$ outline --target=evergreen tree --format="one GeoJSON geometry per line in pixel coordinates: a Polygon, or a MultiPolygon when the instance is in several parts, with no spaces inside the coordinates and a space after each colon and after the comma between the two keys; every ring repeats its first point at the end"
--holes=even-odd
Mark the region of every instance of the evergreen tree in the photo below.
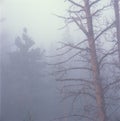
{"type": "Polygon", "coordinates": [[[39,107],[38,104],[40,98],[39,95],[40,87],[40,83],[42,79],[42,70],[44,65],[43,58],[44,53],[40,48],[36,47],[35,48],[35,43],[28,35],[27,29],[25,27],[23,31],[22,37],[18,36],[15,40],[16,50],[12,52],[9,53],[9,62],[6,67],[6,65],[5,64],[2,68],[2,119],[3,121],[12,120],[24,120],[28,112],[32,112],[34,116],[35,111],[34,113],[35,108],[39,107]]]}

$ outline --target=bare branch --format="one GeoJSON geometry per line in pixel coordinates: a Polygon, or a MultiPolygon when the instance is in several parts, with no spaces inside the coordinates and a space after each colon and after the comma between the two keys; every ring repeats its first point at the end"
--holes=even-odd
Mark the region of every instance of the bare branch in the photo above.
{"type": "Polygon", "coordinates": [[[105,54],[104,55],[100,60],[99,63],[100,66],[102,62],[106,57],[108,57],[110,55],[115,54],[113,53],[117,52],[117,50],[113,50],[112,52],[109,52],[105,54]]]}
{"type": "Polygon", "coordinates": [[[66,99],[71,97],[75,97],[78,96],[76,97],[84,95],[88,96],[93,99],[95,100],[96,99],[94,95],[89,92],[86,92],[82,90],[81,90],[77,92],[72,91],[72,93],[71,91],[69,95],[64,97],[63,100],[67,100],[66,99]]]}
{"type": "Polygon", "coordinates": [[[91,7],[98,2],[100,2],[100,0],[96,0],[90,4],[90,8],[91,7]]]}
{"type": "Polygon", "coordinates": [[[94,16],[102,11],[106,8],[109,7],[108,4],[107,6],[103,6],[102,8],[95,11],[92,15],[93,16],[94,16]]]}
{"type": "Polygon", "coordinates": [[[61,90],[61,93],[63,93],[64,89],[70,87],[82,87],[82,86],[86,87],[91,90],[95,90],[91,87],[94,86],[89,84],[83,83],[80,82],[80,84],[74,84],[64,85],[61,90]]]}
{"type": "Polygon", "coordinates": [[[47,57],[52,57],[63,56],[70,52],[72,49],[71,47],[70,49],[69,49],[66,51],[62,53],[56,55],[46,56],[47,57]]]}
{"type": "Polygon", "coordinates": [[[67,0],[70,2],[74,5],[75,5],[83,9],[84,9],[84,6],[81,5],[77,3],[72,0],[67,0]]]}
{"type": "Polygon", "coordinates": [[[74,55],[63,61],[56,63],[52,64],[48,63],[48,65],[58,65],[63,64],[69,61],[75,57],[79,54],[80,54],[80,51],[74,54],[74,55]]]}
{"type": "Polygon", "coordinates": [[[93,85],[93,82],[92,81],[80,78],[67,78],[65,79],[57,79],[57,81],[62,81],[60,82],[69,81],[75,81],[82,82],[86,82],[93,85]]]}
{"type": "Polygon", "coordinates": [[[108,84],[108,85],[104,87],[104,90],[108,89],[109,87],[114,85],[120,83],[120,79],[118,80],[117,80],[108,84]]]}
{"type": "Polygon", "coordinates": [[[83,67],[71,67],[73,68],[68,68],[61,70],[57,71],[57,73],[70,71],[75,70],[87,70],[92,71],[92,69],[91,68],[83,67]]]}
{"type": "Polygon", "coordinates": [[[115,114],[120,108],[120,105],[118,105],[116,109],[113,111],[111,111],[113,112],[108,115],[108,119],[111,119],[111,116],[115,114]]]}
{"type": "Polygon", "coordinates": [[[88,48],[83,48],[77,46],[79,45],[75,45],[70,43],[66,43],[62,42],[64,45],[72,48],[84,51],[88,51],[88,48]]]}
{"type": "Polygon", "coordinates": [[[73,20],[79,28],[81,30],[82,30],[83,33],[87,36],[88,36],[88,32],[87,31],[83,25],[78,23],[76,19],[73,17],[72,18],[73,20]]]}
{"type": "MultiPolygon", "coordinates": [[[[59,120],[67,118],[76,117],[81,117],[87,119],[91,120],[89,121],[93,121],[95,120],[91,117],[84,115],[85,114],[81,115],[74,114],[72,115],[68,115],[64,116],[54,119],[55,120],[59,120]]],[[[52,119],[52,121],[53,121],[53,120],[52,119]]]]}
{"type": "Polygon", "coordinates": [[[96,41],[104,32],[105,32],[114,26],[115,22],[114,22],[108,26],[98,34],[95,38],[96,41]]]}
{"type": "MultiPolygon", "coordinates": [[[[71,43],[59,42],[60,44],[65,45],[57,49],[58,50],[65,48],[66,46],[69,47],[68,45],[69,45],[73,44],[71,43]]],[[[78,47],[77,46],[84,44],[83,43],[87,41],[86,39],[74,45],[74,46],[78,47]]]]}
{"type": "Polygon", "coordinates": [[[69,13],[79,13],[85,10],[68,10],[69,13]]]}
{"type": "MultiPolygon", "coordinates": [[[[74,47],[70,48],[64,52],[59,54],[48,56],[45,57],[51,57],[64,56],[65,55],[74,49],[75,46],[76,48],[77,46],[82,44],[88,40],[84,40],[78,43],[79,44],[74,45],[74,47]]],[[[64,45],[65,46],[63,46],[59,48],[57,48],[57,50],[64,49],[66,47],[70,47],[68,46],[69,44],[62,42],[58,42],[60,43],[64,45]]],[[[79,49],[80,49],[80,48],[79,47],[79,49]]]]}

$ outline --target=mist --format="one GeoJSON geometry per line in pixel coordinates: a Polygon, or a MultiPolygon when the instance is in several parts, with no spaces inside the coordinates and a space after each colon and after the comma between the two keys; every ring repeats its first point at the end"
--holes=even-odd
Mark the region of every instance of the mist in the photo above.
{"type": "Polygon", "coordinates": [[[120,89],[120,49],[120,36],[119,4],[120,6],[119,0],[112,1],[106,0],[107,1],[101,0],[98,1],[94,0],[52,0],[48,1],[46,0],[42,1],[38,0],[0,0],[0,121],[63,121],[67,120],[84,121],[112,121],[110,120],[118,121],[119,117],[120,89]]]}

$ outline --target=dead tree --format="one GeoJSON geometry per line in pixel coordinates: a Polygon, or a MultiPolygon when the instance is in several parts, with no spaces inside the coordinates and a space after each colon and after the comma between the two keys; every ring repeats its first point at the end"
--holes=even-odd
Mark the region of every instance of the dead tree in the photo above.
{"type": "MultiPolygon", "coordinates": [[[[86,95],[93,98],[94,99],[96,103],[95,107],[97,107],[96,110],[97,108],[96,118],[99,117],[98,121],[107,121],[108,119],[108,114],[109,114],[106,109],[107,107],[106,103],[107,105],[105,94],[106,87],[109,87],[114,84],[118,83],[118,81],[110,82],[106,85],[104,85],[101,72],[103,71],[102,67],[103,67],[105,63],[104,62],[107,57],[114,54],[117,50],[111,47],[108,51],[104,51],[102,47],[102,49],[98,47],[99,45],[100,40],[104,40],[103,35],[109,30],[113,28],[114,24],[114,22],[109,23],[103,27],[101,28],[99,24],[96,22],[100,22],[100,16],[103,10],[109,7],[109,5],[101,6],[103,7],[98,7],[101,0],[93,0],[95,1],[87,0],[79,1],[71,0],[65,0],[68,1],[71,5],[68,10],[68,15],[67,17],[57,16],[63,19],[65,19],[65,23],[68,24],[76,24],[80,31],[80,34],[84,34],[84,37],[79,40],[75,43],[67,42],[61,42],[62,46],[59,50],[64,50],[64,47],[68,49],[64,52],[57,55],[55,56],[64,56],[68,54],[69,53],[71,53],[69,57],[61,62],[56,63],[55,65],[61,65],[61,64],[65,65],[65,63],[68,63],[74,66],[66,68],[65,66],[57,72],[62,74],[58,80],[61,81],[65,82],[69,82],[69,85],[65,85],[63,88],[75,86],[75,89],[77,85],[78,92],[69,91],[68,93],[69,93],[68,97],[71,96],[75,96],[74,101],[77,97],[82,95],[86,95]],[[81,70],[87,71],[86,74],[90,73],[92,75],[89,78],[85,77],[78,78],[74,77],[70,77],[70,74],[68,74],[68,77],[64,76],[65,74],[71,72],[69,71],[74,71],[80,74],[81,70]],[[79,61],[84,63],[85,66],[81,66],[75,65],[75,61],[74,57],[75,58],[79,59],[79,61]],[[74,84],[74,85],[70,83],[71,81],[80,82],[78,85],[78,83],[74,84]],[[89,87],[89,90],[83,90],[83,86],[84,87],[88,89],[89,87]],[[92,92],[88,91],[92,89],[92,92]],[[72,61],[72,62],[69,61],[73,60],[72,61]],[[73,63],[73,64],[70,63],[74,62],[73,63]]],[[[85,118],[93,121],[97,119],[93,118],[90,117],[82,114],[83,115],[79,115],[80,117],[85,118]]],[[[88,108],[84,110],[88,110],[89,106],[87,105],[85,106],[88,108]]]]}
{"type": "Polygon", "coordinates": [[[115,0],[113,1],[114,3],[113,2],[114,6],[115,18],[115,20],[116,34],[117,43],[118,47],[118,52],[119,64],[120,62],[120,20],[119,7],[119,0],[115,0]]]}

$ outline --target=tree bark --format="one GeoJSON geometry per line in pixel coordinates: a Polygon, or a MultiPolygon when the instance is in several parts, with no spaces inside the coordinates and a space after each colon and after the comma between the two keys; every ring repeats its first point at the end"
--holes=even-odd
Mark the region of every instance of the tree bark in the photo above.
{"type": "Polygon", "coordinates": [[[90,51],[91,63],[92,70],[93,74],[93,80],[96,93],[96,96],[95,94],[98,110],[99,120],[102,121],[106,121],[107,118],[105,108],[105,103],[104,96],[103,92],[102,85],[100,77],[100,73],[99,68],[97,57],[95,42],[94,35],[93,25],[91,12],[90,9],[89,0],[84,0],[85,2],[85,6],[86,18],[87,22],[88,34],[88,42],[90,51]]]}
{"type": "Polygon", "coordinates": [[[115,19],[116,33],[118,35],[116,35],[118,46],[118,52],[119,62],[120,64],[120,21],[119,8],[119,0],[114,0],[114,5],[115,19]]]}

